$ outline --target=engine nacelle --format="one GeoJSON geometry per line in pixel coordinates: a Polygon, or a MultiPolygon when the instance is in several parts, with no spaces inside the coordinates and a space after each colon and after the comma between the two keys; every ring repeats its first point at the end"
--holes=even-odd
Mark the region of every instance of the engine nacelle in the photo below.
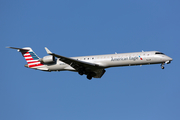
{"type": "Polygon", "coordinates": [[[45,56],[39,60],[40,62],[47,63],[55,63],[55,57],[51,55],[47,56],[45,56]]]}

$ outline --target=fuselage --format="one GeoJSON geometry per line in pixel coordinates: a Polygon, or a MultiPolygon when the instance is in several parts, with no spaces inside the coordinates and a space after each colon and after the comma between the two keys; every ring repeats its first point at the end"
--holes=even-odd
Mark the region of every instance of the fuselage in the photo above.
{"type": "MultiPolygon", "coordinates": [[[[116,53],[114,54],[98,55],[89,56],[73,57],[70,58],[90,63],[93,63],[104,68],[115,67],[125,66],[142,65],[153,64],[157,64],[170,63],[172,60],[173,59],[164,54],[160,52],[156,51],[149,51],[147,52],[139,52],[127,53],[123,53],[118,54],[116,53]]],[[[58,58],[54,64],[47,64],[46,67],[47,67],[49,71],[65,71],[67,70],[72,71],[76,71],[74,68],[67,64],[63,62],[58,58]]]]}

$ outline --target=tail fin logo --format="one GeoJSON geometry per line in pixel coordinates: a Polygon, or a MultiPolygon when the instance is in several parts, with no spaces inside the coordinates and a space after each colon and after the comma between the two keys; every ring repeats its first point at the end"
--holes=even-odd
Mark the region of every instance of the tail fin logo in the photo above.
{"type": "Polygon", "coordinates": [[[29,53],[34,60],[38,60],[39,58],[40,57],[36,57],[38,56],[32,52],[29,52],[29,53]]]}
{"type": "Polygon", "coordinates": [[[39,60],[39,58],[32,50],[31,48],[29,51],[25,52],[21,52],[28,64],[28,66],[29,68],[42,66],[43,65],[39,60]]]}

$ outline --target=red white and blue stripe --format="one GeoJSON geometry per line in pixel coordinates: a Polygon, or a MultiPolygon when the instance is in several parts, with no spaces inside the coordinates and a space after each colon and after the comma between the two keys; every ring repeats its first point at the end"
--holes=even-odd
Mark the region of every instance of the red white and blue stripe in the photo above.
{"type": "Polygon", "coordinates": [[[31,68],[38,67],[43,65],[39,60],[39,58],[32,50],[31,48],[28,52],[22,52],[22,54],[26,60],[28,64],[28,67],[31,68]]]}

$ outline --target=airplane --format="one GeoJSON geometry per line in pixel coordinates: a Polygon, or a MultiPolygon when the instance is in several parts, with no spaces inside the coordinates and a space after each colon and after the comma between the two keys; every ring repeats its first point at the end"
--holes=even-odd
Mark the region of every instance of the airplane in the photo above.
{"type": "Polygon", "coordinates": [[[104,69],[112,67],[133,66],[140,65],[140,66],[144,65],[157,64],[161,64],[161,68],[164,69],[164,65],[167,64],[171,63],[173,59],[170,57],[161,52],[157,51],[151,51],[143,52],[145,51],[140,52],[126,53],[122,53],[118,54],[118,53],[113,54],[99,55],[88,56],[72,57],[67,57],[63,56],[53,53],[46,47],[45,48],[46,52],[50,55],[39,58],[35,53],[30,47],[19,48],[11,47],[6,47],[8,48],[15,49],[19,52],[21,52],[27,62],[26,66],[25,67],[43,71],[49,71],[47,72],[56,71],[71,71],[78,72],[80,76],[81,75],[87,75],[87,79],[91,80],[93,78],[101,78],[104,74],[107,71],[104,69]]]}

